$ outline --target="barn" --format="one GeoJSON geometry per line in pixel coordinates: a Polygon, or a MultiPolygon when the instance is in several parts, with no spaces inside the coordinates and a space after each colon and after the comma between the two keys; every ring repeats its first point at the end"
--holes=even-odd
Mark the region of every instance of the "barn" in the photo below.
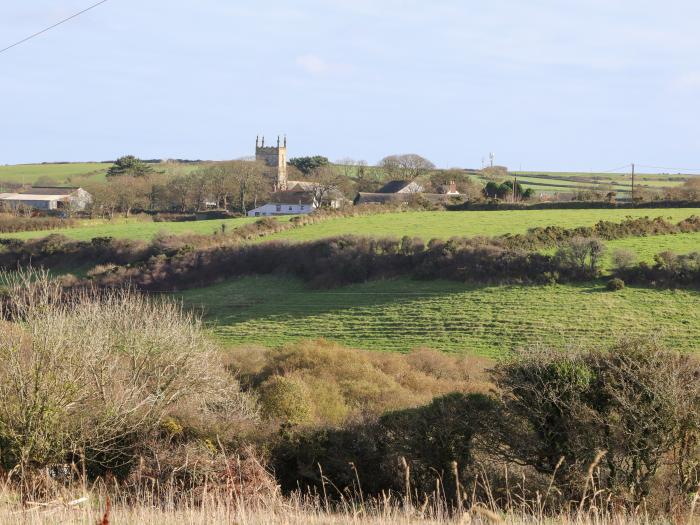
{"type": "Polygon", "coordinates": [[[81,188],[75,187],[33,187],[19,191],[15,193],[0,193],[0,205],[4,205],[12,209],[23,207],[46,211],[61,210],[82,211],[92,202],[92,196],[86,191],[81,188]]]}

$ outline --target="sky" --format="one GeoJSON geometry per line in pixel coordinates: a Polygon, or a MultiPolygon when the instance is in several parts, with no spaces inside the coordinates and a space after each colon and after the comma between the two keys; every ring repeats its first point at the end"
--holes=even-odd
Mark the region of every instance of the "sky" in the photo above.
{"type": "MultiPolygon", "coordinates": [[[[233,159],[253,155],[256,134],[265,135],[269,144],[286,132],[291,156],[323,154],[333,160],[349,158],[375,163],[388,154],[418,153],[441,167],[477,168],[492,151],[498,164],[521,170],[609,171],[630,163],[668,168],[664,171],[700,170],[700,2],[687,0],[296,0],[109,0],[105,4],[41,36],[0,55],[0,164],[60,161],[109,160],[129,153],[145,158],[233,159]]],[[[97,0],[1,0],[0,5],[0,49],[90,5],[97,0]]]]}

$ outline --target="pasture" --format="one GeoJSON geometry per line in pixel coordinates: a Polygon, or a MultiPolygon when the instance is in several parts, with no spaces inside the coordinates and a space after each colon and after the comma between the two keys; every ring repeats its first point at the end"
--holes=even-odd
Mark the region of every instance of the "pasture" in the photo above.
{"type": "Polygon", "coordinates": [[[542,344],[563,348],[584,345],[603,346],[624,337],[657,337],[674,348],[685,351],[700,351],[700,292],[627,288],[619,292],[606,292],[603,283],[545,286],[473,286],[456,282],[399,280],[379,281],[327,290],[309,290],[300,281],[278,277],[249,277],[177,294],[187,307],[203,314],[215,336],[227,344],[240,345],[252,344],[276,347],[302,339],[325,338],[352,347],[373,350],[406,352],[419,347],[429,347],[443,351],[499,357],[519,348],[542,344]]]}
{"type": "Polygon", "coordinates": [[[243,218],[180,222],[155,222],[141,218],[102,220],[82,220],[79,226],[67,229],[24,232],[0,235],[4,238],[31,239],[44,237],[52,233],[56,233],[75,240],[88,241],[96,237],[110,237],[135,240],[150,241],[155,236],[162,233],[174,235],[199,234],[211,234],[221,231],[222,226],[226,227],[229,231],[239,227],[259,220],[259,218],[241,217],[243,218]]]}
{"type": "MultiPolygon", "coordinates": [[[[10,165],[0,166],[0,190],[4,184],[35,184],[64,186],[66,185],[81,186],[104,182],[108,170],[112,164],[108,162],[78,162],[76,163],[52,163],[32,164],[10,165]]],[[[200,167],[200,163],[163,162],[165,163],[149,164],[157,171],[175,171],[181,173],[188,173],[200,167]]]]}
{"type": "Polygon", "coordinates": [[[20,165],[0,166],[0,187],[2,183],[25,184],[31,184],[40,183],[60,185],[82,185],[89,181],[99,181],[104,180],[105,175],[111,164],[107,163],[87,162],[85,163],[26,164],[20,165]]]}
{"type": "Polygon", "coordinates": [[[494,236],[509,234],[526,233],[528,229],[536,227],[557,226],[568,228],[583,226],[591,226],[601,220],[620,222],[627,217],[663,217],[675,223],[690,216],[700,214],[700,208],[681,209],[615,209],[543,210],[479,211],[447,212],[410,212],[361,216],[357,217],[331,219],[315,224],[279,233],[265,238],[302,241],[349,234],[380,237],[402,237],[406,235],[427,240],[434,238],[446,239],[451,237],[494,236]]]}

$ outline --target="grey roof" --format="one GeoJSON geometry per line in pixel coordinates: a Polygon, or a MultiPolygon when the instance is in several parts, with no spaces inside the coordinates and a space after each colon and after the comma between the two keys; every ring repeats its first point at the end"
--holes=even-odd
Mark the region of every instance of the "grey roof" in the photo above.
{"type": "Polygon", "coordinates": [[[414,181],[399,180],[395,180],[389,182],[379,189],[377,193],[384,194],[390,194],[397,193],[412,183],[414,181]]]}
{"type": "Polygon", "coordinates": [[[354,200],[354,205],[363,204],[381,204],[393,202],[394,203],[406,203],[418,198],[427,200],[434,203],[438,202],[447,201],[453,196],[443,194],[421,193],[417,194],[405,193],[395,193],[391,194],[383,193],[371,193],[359,192],[354,200]]]}
{"type": "Polygon", "coordinates": [[[313,196],[306,192],[285,191],[281,192],[276,192],[271,194],[268,203],[277,204],[313,204],[313,196]]]}
{"type": "Polygon", "coordinates": [[[81,188],[75,187],[59,187],[39,186],[37,187],[33,187],[26,189],[21,190],[17,193],[24,195],[53,195],[51,196],[60,195],[67,196],[71,195],[81,188]]]}

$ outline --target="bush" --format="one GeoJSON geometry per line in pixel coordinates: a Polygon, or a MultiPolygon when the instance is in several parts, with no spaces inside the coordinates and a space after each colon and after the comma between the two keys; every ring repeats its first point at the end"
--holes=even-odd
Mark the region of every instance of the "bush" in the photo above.
{"type": "Polygon", "coordinates": [[[18,321],[0,340],[0,466],[6,470],[70,463],[83,455],[89,473],[96,474],[109,470],[118,475],[128,473],[147,437],[161,430],[161,421],[169,414],[187,405],[200,414],[215,410],[220,416],[233,420],[255,418],[255,406],[220,365],[215,347],[204,334],[198,321],[171,302],[152,300],[127,290],[102,294],[84,292],[73,294],[64,292],[44,274],[3,275],[0,284],[10,290],[5,305],[0,307],[0,316],[18,321]]]}
{"type": "Polygon", "coordinates": [[[626,269],[631,267],[635,265],[637,260],[637,255],[634,251],[627,249],[615,249],[612,255],[613,265],[615,269],[626,269]]]}
{"type": "Polygon", "coordinates": [[[700,384],[697,380],[700,368],[696,360],[668,351],[646,342],[628,342],[619,344],[604,353],[596,349],[569,354],[553,351],[533,352],[495,367],[494,378],[503,399],[502,417],[497,420],[498,431],[492,442],[503,441],[502,457],[531,467],[553,479],[566,500],[581,498],[593,471],[595,487],[612,500],[635,507],[644,501],[646,506],[653,489],[660,489],[665,497],[674,491],[680,495],[694,491],[698,473],[695,461],[700,420],[700,384]],[[670,479],[660,479],[667,464],[671,470],[670,479]],[[597,459],[596,471],[588,470],[597,459]]]}
{"type": "Polygon", "coordinates": [[[621,279],[617,278],[613,278],[608,281],[606,285],[607,290],[612,291],[619,291],[625,288],[625,282],[621,279]]]}
{"type": "Polygon", "coordinates": [[[312,417],[312,403],[310,394],[303,383],[297,379],[279,376],[273,376],[261,385],[259,393],[262,415],[269,419],[280,419],[292,424],[301,424],[308,423],[312,417]]]}
{"type": "Polygon", "coordinates": [[[237,372],[243,385],[249,389],[259,392],[263,414],[272,419],[288,420],[294,423],[326,425],[339,425],[356,418],[377,417],[387,411],[419,406],[438,396],[457,391],[488,391],[490,387],[483,378],[484,362],[477,359],[448,355],[432,350],[418,350],[407,355],[383,354],[349,349],[322,340],[298,343],[278,350],[251,349],[247,351],[233,350],[227,354],[227,365],[237,372]]]}

